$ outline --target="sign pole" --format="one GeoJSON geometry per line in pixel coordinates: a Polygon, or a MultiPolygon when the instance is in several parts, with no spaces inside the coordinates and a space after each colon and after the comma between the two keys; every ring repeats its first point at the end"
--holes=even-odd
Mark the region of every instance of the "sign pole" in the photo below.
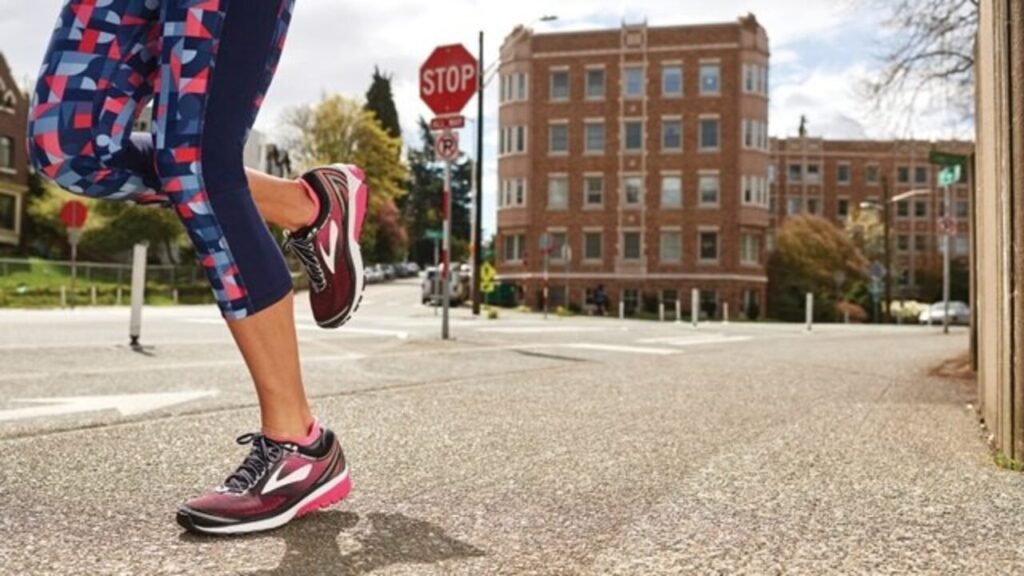
{"type": "Polygon", "coordinates": [[[478,100],[477,121],[477,148],[474,179],[475,180],[473,233],[474,237],[472,271],[473,315],[480,316],[482,297],[480,289],[481,281],[482,251],[483,238],[482,223],[483,154],[484,116],[484,33],[481,29],[479,36],[479,48],[477,80],[477,96],[478,100]]]}
{"type": "Polygon", "coordinates": [[[131,304],[130,327],[130,345],[135,350],[142,350],[140,342],[142,314],[145,292],[145,281],[148,244],[144,243],[135,244],[133,251],[133,262],[131,274],[131,304]]]}
{"type": "Polygon", "coordinates": [[[71,290],[70,307],[73,311],[77,302],[76,290],[77,274],[77,252],[78,239],[75,234],[71,234],[69,239],[71,251],[71,290]]]}
{"type": "Polygon", "coordinates": [[[450,223],[451,207],[451,176],[452,164],[450,160],[445,160],[443,203],[443,212],[444,216],[443,227],[443,243],[442,256],[443,260],[442,289],[443,310],[442,329],[442,338],[446,340],[450,339],[450,326],[449,322],[451,289],[450,283],[451,271],[450,245],[451,239],[451,227],[450,223]]]}
{"type": "MultiPolygon", "coordinates": [[[[950,308],[950,292],[951,236],[948,227],[944,234],[943,277],[943,289],[944,311],[943,328],[944,334],[949,334],[950,320],[949,316],[950,308]]],[[[950,218],[950,198],[951,186],[947,183],[944,192],[944,213],[946,218],[950,218]]]]}

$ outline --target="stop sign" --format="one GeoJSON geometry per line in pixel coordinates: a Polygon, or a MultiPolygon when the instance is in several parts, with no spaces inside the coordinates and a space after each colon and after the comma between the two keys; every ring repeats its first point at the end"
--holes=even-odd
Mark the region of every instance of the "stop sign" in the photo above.
{"type": "Polygon", "coordinates": [[[460,44],[437,47],[420,69],[420,91],[422,99],[436,115],[458,114],[476,93],[478,80],[478,64],[476,59],[460,44]]]}
{"type": "Polygon", "coordinates": [[[78,229],[83,227],[88,215],[88,211],[86,205],[79,201],[75,200],[70,200],[64,204],[60,213],[61,220],[68,229],[78,229]]]}

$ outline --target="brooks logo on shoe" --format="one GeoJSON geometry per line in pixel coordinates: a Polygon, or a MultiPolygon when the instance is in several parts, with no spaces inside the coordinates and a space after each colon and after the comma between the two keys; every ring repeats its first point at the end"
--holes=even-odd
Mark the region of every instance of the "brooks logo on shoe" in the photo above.
{"type": "Polygon", "coordinates": [[[320,252],[331,274],[335,274],[336,268],[336,263],[337,249],[339,234],[339,229],[337,224],[333,219],[330,223],[328,245],[320,245],[320,252]]]}
{"type": "Polygon", "coordinates": [[[300,482],[308,478],[312,468],[312,464],[306,464],[282,478],[280,476],[283,466],[279,467],[275,472],[268,480],[262,489],[261,494],[265,495],[273,491],[295,483],[300,482]]]}

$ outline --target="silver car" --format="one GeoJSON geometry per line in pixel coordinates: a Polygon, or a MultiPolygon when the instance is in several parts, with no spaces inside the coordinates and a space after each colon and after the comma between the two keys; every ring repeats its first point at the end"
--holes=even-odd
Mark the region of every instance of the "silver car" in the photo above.
{"type": "MultiPolygon", "coordinates": [[[[945,302],[939,302],[933,304],[927,309],[921,312],[919,316],[919,323],[923,325],[941,325],[945,316],[945,302]]],[[[958,301],[949,301],[949,320],[950,324],[955,324],[966,325],[970,323],[970,309],[964,302],[958,301]]]]}

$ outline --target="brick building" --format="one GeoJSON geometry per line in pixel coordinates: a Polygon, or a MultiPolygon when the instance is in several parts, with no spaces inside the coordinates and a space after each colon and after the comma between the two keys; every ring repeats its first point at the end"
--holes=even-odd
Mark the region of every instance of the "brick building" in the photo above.
{"type": "Polygon", "coordinates": [[[691,289],[701,290],[702,311],[717,317],[727,302],[735,315],[747,311],[762,314],[766,287],[765,240],[769,225],[768,37],[752,14],[732,23],[671,27],[628,25],[612,30],[542,34],[520,27],[513,31],[502,46],[499,166],[498,265],[501,280],[518,284],[528,305],[540,304],[545,273],[540,238],[547,233],[553,244],[549,264],[550,304],[582,307],[592,301],[593,291],[603,284],[613,309],[622,301],[630,314],[641,308],[653,311],[661,300],[671,310],[679,297],[688,312],[691,289]]]}
{"type": "MultiPolygon", "coordinates": [[[[770,211],[773,230],[787,218],[799,214],[817,214],[843,227],[848,216],[860,208],[881,210],[888,205],[891,228],[890,237],[893,265],[893,297],[916,297],[923,272],[941,269],[942,255],[942,237],[938,231],[938,221],[944,214],[944,196],[937,184],[939,167],[928,164],[929,153],[934,150],[966,155],[973,153],[973,143],[959,141],[868,141],[826,140],[808,137],[797,137],[786,139],[771,139],[771,162],[770,171],[771,193],[770,211]]],[[[952,257],[966,262],[970,254],[970,197],[967,174],[963,172],[961,181],[953,187],[951,216],[956,221],[957,233],[952,243],[952,257]]]]}
{"type": "Polygon", "coordinates": [[[0,247],[19,245],[24,207],[24,195],[27,189],[28,175],[28,162],[25,147],[27,128],[28,101],[15,82],[4,58],[0,54],[0,247]]]}

